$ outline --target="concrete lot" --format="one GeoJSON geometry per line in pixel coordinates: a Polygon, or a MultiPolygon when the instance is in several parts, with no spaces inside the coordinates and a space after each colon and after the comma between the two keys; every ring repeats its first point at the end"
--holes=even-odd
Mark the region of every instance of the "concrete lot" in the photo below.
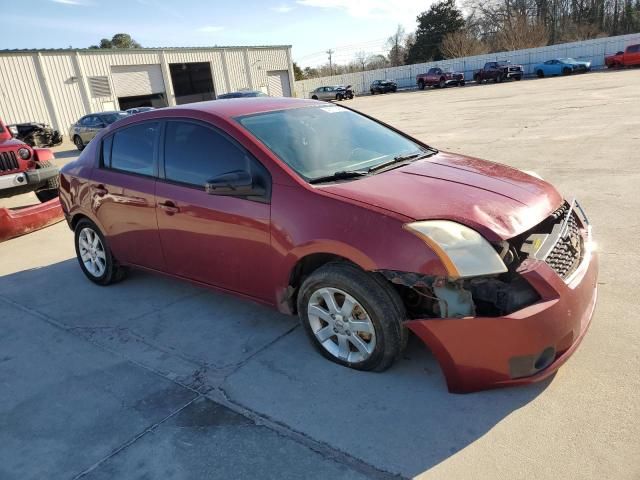
{"type": "MultiPolygon", "coordinates": [[[[411,341],[404,359],[384,374],[355,372],[328,363],[312,350],[294,319],[237,299],[137,271],[126,281],[106,289],[85,280],[74,257],[71,233],[63,223],[0,245],[0,478],[183,479],[224,478],[391,478],[395,477],[517,479],[640,479],[640,317],[636,307],[640,292],[640,195],[640,129],[639,70],[509,83],[358,98],[348,104],[395,125],[440,148],[495,160],[540,173],[568,196],[578,196],[593,222],[601,256],[600,301],[589,334],[570,361],[551,380],[533,386],[462,395],[449,395],[436,361],[416,340],[411,341]]],[[[71,152],[62,154],[58,164],[74,158],[71,152]]],[[[25,197],[10,199],[13,205],[30,200],[25,197]]]]}

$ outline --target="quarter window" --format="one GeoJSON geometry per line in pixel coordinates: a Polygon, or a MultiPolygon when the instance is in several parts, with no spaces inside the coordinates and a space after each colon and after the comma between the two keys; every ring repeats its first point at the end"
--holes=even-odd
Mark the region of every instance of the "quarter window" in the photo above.
{"type": "Polygon", "coordinates": [[[196,123],[176,121],[167,122],[165,137],[164,162],[165,176],[167,180],[188,184],[204,188],[206,183],[217,176],[234,171],[242,170],[252,173],[252,161],[248,153],[224,135],[208,127],[196,123]]]}
{"type": "Polygon", "coordinates": [[[103,143],[103,159],[105,166],[113,169],[136,174],[150,176],[155,175],[155,152],[159,130],[159,124],[156,122],[145,122],[128,127],[117,131],[112,137],[110,142],[105,140],[103,143]],[[105,150],[109,145],[111,142],[111,149],[110,156],[105,150]]]}

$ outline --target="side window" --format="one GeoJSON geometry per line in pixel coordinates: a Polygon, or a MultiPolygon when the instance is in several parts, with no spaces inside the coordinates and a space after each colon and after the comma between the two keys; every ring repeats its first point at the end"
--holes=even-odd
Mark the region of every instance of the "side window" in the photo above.
{"type": "Polygon", "coordinates": [[[211,128],[196,123],[176,121],[169,121],[166,128],[164,154],[164,162],[165,176],[167,180],[188,184],[204,188],[207,182],[217,176],[234,171],[243,170],[252,173],[252,160],[248,153],[225,136],[211,128]]]}
{"type": "Polygon", "coordinates": [[[105,166],[113,169],[136,174],[150,176],[155,176],[155,167],[154,163],[155,153],[159,131],[159,123],[155,122],[146,122],[124,128],[116,132],[111,138],[111,149],[110,156],[105,154],[105,148],[107,148],[109,142],[103,141],[103,159],[105,166]]]}
{"type": "Polygon", "coordinates": [[[89,126],[91,117],[87,116],[87,117],[82,118],[79,123],[82,126],[89,126]]]}

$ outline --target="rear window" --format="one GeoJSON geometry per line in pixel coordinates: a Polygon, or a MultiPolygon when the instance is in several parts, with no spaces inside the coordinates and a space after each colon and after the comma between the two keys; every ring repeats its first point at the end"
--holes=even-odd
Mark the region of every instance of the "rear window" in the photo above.
{"type": "Polygon", "coordinates": [[[144,122],[119,130],[108,139],[103,142],[103,161],[105,167],[125,172],[148,176],[155,176],[155,153],[160,124],[156,122],[144,122]]]}

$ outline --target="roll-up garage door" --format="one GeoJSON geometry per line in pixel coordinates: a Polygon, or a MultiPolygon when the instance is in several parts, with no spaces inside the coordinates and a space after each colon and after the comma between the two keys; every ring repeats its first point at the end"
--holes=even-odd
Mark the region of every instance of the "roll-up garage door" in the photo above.
{"type": "Polygon", "coordinates": [[[268,87],[269,95],[275,97],[280,97],[284,96],[289,97],[291,96],[291,91],[289,79],[289,75],[287,70],[280,70],[276,71],[268,71],[267,73],[268,87]]]}
{"type": "Polygon", "coordinates": [[[113,83],[115,91],[117,97],[128,97],[165,93],[165,87],[160,65],[133,65],[129,66],[111,66],[113,83]]]}

